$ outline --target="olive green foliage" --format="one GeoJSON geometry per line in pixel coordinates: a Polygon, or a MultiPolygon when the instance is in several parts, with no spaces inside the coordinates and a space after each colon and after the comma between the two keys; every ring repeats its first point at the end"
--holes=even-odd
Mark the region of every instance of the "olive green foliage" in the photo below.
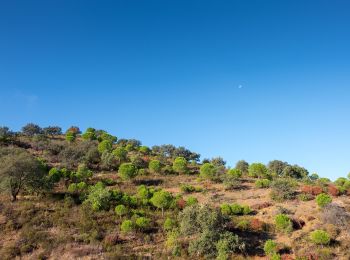
{"type": "Polygon", "coordinates": [[[255,186],[258,188],[268,188],[270,186],[271,182],[269,179],[258,179],[257,181],[256,179],[255,186]]]}
{"type": "Polygon", "coordinates": [[[252,211],[250,207],[246,205],[243,206],[236,203],[230,205],[230,204],[225,203],[221,205],[220,208],[223,215],[249,215],[252,211]]]}
{"type": "Polygon", "coordinates": [[[232,177],[237,179],[242,177],[242,171],[238,169],[232,169],[228,170],[227,174],[231,176],[232,176],[232,177]]]}
{"type": "Polygon", "coordinates": [[[162,210],[162,215],[164,215],[164,209],[168,208],[171,206],[173,199],[173,197],[169,192],[161,190],[156,192],[155,192],[150,200],[151,203],[156,207],[162,210]]]}
{"type": "Polygon", "coordinates": [[[141,202],[142,205],[148,205],[150,200],[155,192],[156,191],[152,188],[148,188],[148,187],[144,185],[140,185],[137,189],[137,196],[141,202]]]}
{"type": "Polygon", "coordinates": [[[111,141],[107,140],[104,140],[98,144],[98,150],[100,154],[101,154],[106,151],[111,151],[113,147],[113,145],[111,141]]]}
{"type": "Polygon", "coordinates": [[[121,232],[125,233],[129,233],[133,232],[135,228],[135,224],[130,220],[124,220],[121,225],[120,227],[121,231],[121,232]]]}
{"type": "Polygon", "coordinates": [[[149,170],[153,173],[160,173],[161,171],[161,164],[159,160],[151,160],[149,163],[149,170]]]}
{"type": "Polygon", "coordinates": [[[165,222],[164,220],[163,228],[165,231],[169,231],[175,228],[176,226],[176,221],[174,219],[167,217],[169,218],[166,218],[165,222]]]}
{"type": "Polygon", "coordinates": [[[141,230],[145,230],[149,228],[150,228],[151,224],[151,222],[149,218],[144,217],[140,217],[136,219],[135,223],[137,227],[141,230]]]}
{"type": "Polygon", "coordinates": [[[36,192],[43,191],[47,188],[50,188],[46,184],[46,180],[45,178],[46,174],[45,169],[40,161],[35,158],[24,150],[19,148],[0,148],[0,191],[4,191],[12,196],[12,200],[14,201],[17,199],[17,195],[22,191],[32,191],[36,192]]]}
{"type": "Polygon", "coordinates": [[[268,170],[264,164],[260,163],[254,163],[250,165],[248,169],[249,175],[250,176],[256,178],[267,178],[268,176],[268,170]]]}
{"type": "Polygon", "coordinates": [[[77,134],[73,132],[67,132],[65,136],[65,139],[69,142],[71,143],[75,141],[77,137],[77,134]]]}
{"type": "Polygon", "coordinates": [[[204,163],[200,168],[200,177],[206,179],[211,179],[215,176],[216,172],[216,167],[211,163],[204,163]]]}
{"type": "Polygon", "coordinates": [[[243,173],[241,174],[247,175],[249,170],[249,165],[246,161],[242,160],[241,160],[237,162],[235,166],[235,169],[237,169],[241,171],[243,173]]]}
{"type": "Polygon", "coordinates": [[[131,163],[123,163],[119,168],[118,173],[123,180],[128,180],[134,178],[137,174],[137,168],[131,163]]]}
{"type": "Polygon", "coordinates": [[[74,178],[76,182],[86,181],[93,176],[93,172],[90,170],[88,168],[85,164],[80,164],[77,171],[74,175],[74,178]]]}
{"type": "Polygon", "coordinates": [[[275,176],[280,176],[282,175],[284,170],[289,164],[286,162],[285,162],[278,160],[272,160],[274,161],[270,161],[267,166],[270,173],[275,176]]]}
{"type": "Polygon", "coordinates": [[[82,193],[87,191],[88,187],[88,186],[85,182],[81,181],[83,182],[75,183],[71,183],[68,187],[68,192],[73,193],[82,193]]]}
{"type": "Polygon", "coordinates": [[[118,147],[112,151],[112,153],[116,160],[120,163],[127,161],[127,154],[128,154],[127,150],[123,147],[118,147]]]}
{"type": "Polygon", "coordinates": [[[149,147],[145,146],[141,146],[140,148],[139,146],[139,152],[145,155],[148,155],[151,151],[149,147]]]}
{"type": "Polygon", "coordinates": [[[48,174],[51,181],[55,183],[60,181],[60,180],[63,176],[61,171],[58,169],[54,167],[52,168],[51,168],[48,174]]]}
{"type": "Polygon", "coordinates": [[[42,134],[42,129],[41,127],[37,125],[32,123],[28,123],[28,124],[22,127],[22,133],[27,136],[30,136],[31,137],[35,135],[42,134]]]}
{"type": "Polygon", "coordinates": [[[313,243],[317,245],[327,245],[329,244],[331,240],[330,236],[326,231],[320,230],[316,230],[310,233],[310,238],[313,243]]]}
{"type": "Polygon", "coordinates": [[[290,177],[296,179],[301,179],[307,177],[309,173],[308,172],[306,169],[297,165],[291,166],[292,165],[288,165],[288,166],[284,168],[282,175],[285,177],[290,177]]]}
{"type": "Polygon", "coordinates": [[[332,197],[327,194],[323,193],[322,193],[320,194],[316,197],[316,200],[317,204],[320,208],[324,208],[324,207],[332,202],[332,197]]]}
{"type": "Polygon", "coordinates": [[[93,128],[87,128],[87,131],[86,129],[85,133],[82,134],[81,137],[86,140],[96,140],[96,130],[93,128]]]}
{"type": "Polygon", "coordinates": [[[281,178],[274,180],[270,185],[272,189],[271,196],[272,199],[279,201],[294,199],[296,195],[295,189],[296,189],[297,184],[294,180],[286,178],[281,178]]]}
{"type": "Polygon", "coordinates": [[[172,167],[174,171],[181,174],[182,173],[186,173],[188,172],[187,161],[184,157],[177,157],[174,161],[172,167]]]}
{"type": "Polygon", "coordinates": [[[128,211],[127,207],[123,206],[125,205],[119,204],[121,205],[117,205],[115,208],[115,212],[120,218],[128,213],[128,211]]]}
{"type": "Polygon", "coordinates": [[[189,196],[186,201],[186,205],[189,206],[193,205],[198,204],[198,199],[196,197],[190,196],[189,196]]]}
{"type": "Polygon", "coordinates": [[[264,250],[265,254],[270,256],[276,254],[277,252],[277,243],[274,241],[269,239],[269,240],[266,241],[264,245],[264,250]]]}
{"type": "Polygon", "coordinates": [[[283,232],[289,233],[289,232],[293,231],[293,225],[291,220],[287,215],[283,214],[277,214],[275,218],[275,225],[277,230],[283,232]]]}
{"type": "Polygon", "coordinates": [[[105,209],[105,210],[109,208],[109,202],[111,197],[111,193],[106,189],[102,182],[99,182],[93,186],[92,185],[89,189],[89,193],[86,201],[85,202],[90,204],[91,208],[96,211],[103,209],[105,209]]]}

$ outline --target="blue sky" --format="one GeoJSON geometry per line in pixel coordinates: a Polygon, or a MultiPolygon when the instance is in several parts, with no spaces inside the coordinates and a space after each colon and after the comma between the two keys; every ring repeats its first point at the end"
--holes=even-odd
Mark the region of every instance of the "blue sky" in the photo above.
{"type": "Polygon", "coordinates": [[[26,122],[34,122],[44,126],[59,125],[65,128],[75,124],[84,129],[90,126],[107,130],[119,137],[140,139],[145,145],[170,143],[185,146],[207,157],[222,156],[231,165],[241,158],[251,162],[279,159],[304,166],[312,172],[334,179],[350,172],[349,152],[350,104],[350,5],[349,1],[300,1],[188,1],[19,1],[13,0],[0,2],[0,123],[18,131],[26,122]]]}

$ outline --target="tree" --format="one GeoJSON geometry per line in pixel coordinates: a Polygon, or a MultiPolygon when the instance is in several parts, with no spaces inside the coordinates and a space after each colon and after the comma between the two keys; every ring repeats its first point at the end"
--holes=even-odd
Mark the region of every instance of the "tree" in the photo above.
{"type": "Polygon", "coordinates": [[[75,126],[71,126],[71,127],[67,129],[66,133],[70,132],[76,134],[77,135],[81,134],[81,132],[79,128],[80,127],[75,126]]]}
{"type": "Polygon", "coordinates": [[[288,216],[284,214],[277,214],[275,218],[275,223],[277,230],[289,233],[290,232],[293,230],[293,226],[292,222],[288,216]]]}
{"type": "Polygon", "coordinates": [[[25,151],[21,149],[17,148],[5,148],[0,151],[0,185],[2,189],[9,192],[12,197],[12,201],[16,201],[19,193],[24,190],[31,191],[41,191],[45,187],[44,182],[46,173],[41,163],[31,155],[25,151]]]}
{"type": "Polygon", "coordinates": [[[308,172],[306,169],[297,165],[292,165],[294,166],[288,165],[290,166],[285,167],[283,171],[282,175],[286,177],[289,177],[297,179],[301,179],[307,177],[309,173],[308,172]]]}
{"type": "Polygon", "coordinates": [[[313,173],[309,176],[310,178],[310,180],[315,181],[319,179],[320,178],[318,174],[317,173],[313,173]]]}
{"type": "Polygon", "coordinates": [[[107,190],[102,182],[99,182],[93,186],[92,185],[89,189],[89,194],[86,203],[89,203],[92,209],[96,211],[103,209],[108,209],[111,196],[110,192],[107,190]]]}
{"type": "Polygon", "coordinates": [[[87,180],[93,176],[93,172],[90,170],[88,168],[85,164],[80,164],[77,171],[74,175],[75,179],[76,177],[77,182],[81,182],[82,181],[86,182],[87,180]]]}
{"type": "Polygon", "coordinates": [[[216,172],[216,167],[211,163],[207,163],[203,164],[200,168],[200,177],[207,179],[210,179],[214,177],[216,172]]]}
{"type": "Polygon", "coordinates": [[[238,179],[242,177],[242,171],[238,169],[232,169],[228,170],[227,174],[236,179],[238,179]]]}
{"type": "Polygon", "coordinates": [[[225,160],[221,157],[216,157],[211,159],[211,163],[215,166],[219,167],[220,166],[224,166],[226,165],[226,161],[223,161],[225,160]]]}
{"type": "Polygon", "coordinates": [[[149,170],[153,173],[159,173],[161,170],[161,164],[159,160],[152,160],[151,162],[150,160],[149,166],[149,170]]]}
{"type": "Polygon", "coordinates": [[[173,167],[172,167],[174,171],[181,174],[182,173],[187,173],[188,170],[187,165],[187,160],[183,157],[178,157],[174,160],[173,165],[173,167]]]}
{"type": "Polygon", "coordinates": [[[106,151],[111,151],[112,149],[112,143],[110,141],[106,140],[105,140],[101,142],[100,142],[98,146],[98,150],[100,153],[101,154],[106,151]]]}
{"type": "Polygon", "coordinates": [[[139,146],[139,152],[145,155],[148,155],[149,154],[151,150],[150,151],[149,147],[145,146],[141,146],[140,148],[139,146]]]}
{"type": "Polygon", "coordinates": [[[128,210],[124,205],[120,204],[121,205],[117,205],[115,208],[115,212],[120,218],[128,213],[128,210]]]}
{"type": "Polygon", "coordinates": [[[134,229],[135,227],[134,223],[130,220],[124,220],[121,225],[120,228],[123,233],[131,233],[134,229]]]}
{"type": "Polygon", "coordinates": [[[143,231],[144,230],[148,229],[150,227],[151,223],[150,219],[145,217],[140,217],[136,219],[135,223],[138,228],[143,231]]]}
{"type": "Polygon", "coordinates": [[[22,133],[27,136],[30,136],[31,137],[35,135],[40,134],[42,133],[42,129],[41,127],[37,125],[32,123],[28,123],[28,124],[22,127],[22,133]]]}
{"type": "Polygon", "coordinates": [[[43,133],[46,135],[55,136],[60,135],[62,134],[62,130],[61,127],[57,126],[50,126],[43,128],[43,133]]]}
{"type": "Polygon", "coordinates": [[[249,165],[246,161],[242,160],[241,160],[237,162],[235,168],[239,170],[244,174],[246,174],[244,175],[248,174],[248,171],[249,165]]]}
{"type": "Polygon", "coordinates": [[[11,140],[12,142],[12,140],[15,135],[8,127],[0,127],[0,144],[2,143],[4,144],[8,144],[11,140]]]}
{"type": "Polygon", "coordinates": [[[98,130],[94,133],[96,133],[97,139],[100,143],[101,142],[105,140],[109,141],[113,144],[118,141],[117,137],[110,134],[105,131],[101,130],[98,130]]]}
{"type": "Polygon", "coordinates": [[[285,167],[289,166],[290,165],[286,162],[285,162],[278,160],[274,160],[269,162],[267,167],[271,174],[278,176],[281,176],[285,167]]]}
{"type": "Polygon", "coordinates": [[[123,163],[119,168],[118,172],[120,176],[123,180],[128,180],[135,177],[137,174],[137,168],[131,163],[123,163]]]}
{"type": "Polygon", "coordinates": [[[96,140],[97,136],[96,138],[96,131],[95,129],[90,127],[91,128],[87,128],[84,134],[82,134],[82,138],[86,140],[96,140]]]}
{"type": "Polygon", "coordinates": [[[164,216],[164,209],[170,207],[171,203],[172,203],[173,199],[172,195],[169,192],[161,190],[154,193],[152,198],[150,200],[151,203],[156,207],[162,210],[162,216],[164,216]]]}
{"type": "Polygon", "coordinates": [[[256,177],[261,178],[267,178],[268,176],[268,171],[265,165],[261,163],[254,163],[250,165],[248,171],[250,176],[256,178],[256,177]]]}
{"type": "Polygon", "coordinates": [[[128,154],[127,150],[123,147],[116,147],[118,148],[114,149],[112,153],[118,162],[121,163],[127,160],[127,154],[128,154]]]}

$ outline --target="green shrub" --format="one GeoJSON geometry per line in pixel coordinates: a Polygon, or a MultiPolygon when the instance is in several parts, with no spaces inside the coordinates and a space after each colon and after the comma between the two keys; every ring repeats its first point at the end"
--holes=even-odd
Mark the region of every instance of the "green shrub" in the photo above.
{"type": "Polygon", "coordinates": [[[163,227],[165,231],[169,231],[175,228],[176,226],[176,222],[175,220],[171,218],[167,218],[164,223],[163,226],[163,227]]]}
{"type": "Polygon", "coordinates": [[[150,200],[151,203],[156,207],[161,209],[162,211],[162,215],[164,215],[164,209],[168,208],[172,204],[173,198],[171,194],[169,192],[161,190],[162,191],[159,191],[155,192],[150,200]]]}
{"type": "Polygon", "coordinates": [[[298,195],[298,199],[301,201],[309,201],[313,199],[313,196],[310,194],[304,193],[302,193],[298,195]]]}
{"type": "Polygon", "coordinates": [[[216,168],[213,164],[209,163],[204,163],[200,168],[200,174],[199,176],[204,179],[211,179],[215,176],[216,172],[216,168]]]}
{"type": "Polygon", "coordinates": [[[241,220],[237,223],[236,228],[237,228],[244,231],[248,230],[250,227],[250,222],[247,220],[241,220]]]}
{"type": "Polygon", "coordinates": [[[231,214],[235,215],[239,215],[243,213],[243,209],[242,206],[241,206],[238,204],[233,204],[229,207],[231,207],[231,214]]]}
{"type": "Polygon", "coordinates": [[[187,161],[184,157],[178,157],[174,160],[172,168],[176,172],[182,174],[182,173],[186,173],[188,172],[187,161]]]}
{"type": "Polygon", "coordinates": [[[153,173],[160,173],[161,169],[161,165],[160,161],[156,160],[153,160],[149,162],[149,170],[153,173]]]}
{"type": "Polygon", "coordinates": [[[251,206],[245,205],[243,206],[242,207],[242,214],[245,215],[250,215],[248,214],[252,213],[252,209],[249,207],[251,206]]]}
{"type": "Polygon", "coordinates": [[[115,208],[115,212],[120,218],[128,213],[128,210],[124,205],[120,204],[121,205],[117,205],[115,208]]]}
{"type": "Polygon", "coordinates": [[[181,191],[185,193],[191,193],[196,191],[195,187],[191,185],[186,184],[182,184],[181,187],[181,191]]]}
{"type": "Polygon", "coordinates": [[[232,211],[231,210],[231,206],[229,204],[225,203],[220,206],[221,212],[223,215],[231,215],[232,211]]]}
{"type": "Polygon", "coordinates": [[[296,194],[295,189],[297,185],[297,183],[293,180],[291,179],[281,178],[276,180],[271,183],[272,190],[271,194],[271,198],[278,201],[289,200],[294,199],[296,194]]]}
{"type": "Polygon", "coordinates": [[[145,217],[141,217],[137,218],[135,222],[137,227],[142,230],[148,229],[150,227],[151,223],[150,219],[145,217]]]}
{"type": "Polygon", "coordinates": [[[198,204],[198,199],[196,197],[190,196],[187,198],[186,205],[186,206],[190,206],[193,205],[198,204]]]}
{"type": "Polygon", "coordinates": [[[275,241],[271,240],[267,240],[264,245],[264,251],[266,255],[270,256],[277,253],[277,243],[275,241]]]}
{"type": "Polygon", "coordinates": [[[113,146],[112,142],[108,140],[105,140],[103,141],[98,144],[98,148],[97,148],[100,154],[101,154],[106,151],[111,151],[113,146]]]}
{"type": "Polygon", "coordinates": [[[288,216],[284,214],[277,214],[275,218],[275,224],[278,231],[287,232],[291,232],[293,230],[293,226],[292,222],[288,216]]]}
{"type": "Polygon", "coordinates": [[[123,180],[128,180],[135,177],[137,174],[137,168],[131,163],[123,163],[119,168],[118,172],[120,176],[123,180]]]}
{"type": "Polygon", "coordinates": [[[262,178],[266,178],[268,175],[268,170],[266,166],[264,164],[260,163],[253,163],[248,167],[249,176],[252,177],[256,178],[257,177],[262,178]]]}
{"type": "Polygon", "coordinates": [[[320,194],[316,197],[316,200],[317,204],[320,208],[324,208],[324,207],[332,202],[332,198],[328,194],[322,193],[320,194]]]}
{"type": "Polygon", "coordinates": [[[319,245],[327,245],[329,244],[331,239],[329,234],[326,232],[322,230],[316,230],[311,233],[310,234],[310,238],[313,243],[319,245]]]}
{"type": "Polygon", "coordinates": [[[242,176],[242,171],[238,169],[237,169],[233,168],[235,169],[230,169],[227,173],[227,174],[236,179],[241,178],[242,176]]]}
{"type": "Polygon", "coordinates": [[[255,182],[255,186],[258,188],[268,188],[270,186],[271,182],[270,180],[266,179],[260,179],[255,182]]]}
{"type": "Polygon", "coordinates": [[[125,233],[129,233],[134,231],[134,223],[130,220],[127,220],[123,221],[120,228],[121,230],[121,232],[125,233]]]}
{"type": "Polygon", "coordinates": [[[103,209],[108,209],[109,205],[109,201],[111,197],[111,193],[106,189],[102,182],[99,182],[93,186],[92,185],[89,189],[89,194],[86,201],[84,201],[88,203],[91,205],[92,209],[97,211],[103,209]]]}

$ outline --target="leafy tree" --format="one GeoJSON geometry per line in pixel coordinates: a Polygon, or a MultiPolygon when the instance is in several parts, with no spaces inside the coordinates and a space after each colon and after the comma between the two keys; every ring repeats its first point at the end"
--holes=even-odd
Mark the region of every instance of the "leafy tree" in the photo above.
{"type": "Polygon", "coordinates": [[[277,253],[277,243],[274,241],[270,239],[266,241],[264,245],[264,251],[266,255],[270,255],[270,256],[277,253]]]}
{"type": "Polygon", "coordinates": [[[161,164],[159,160],[153,160],[149,162],[149,170],[153,173],[160,173],[161,169],[161,164]]]}
{"type": "Polygon", "coordinates": [[[297,179],[301,179],[307,177],[309,173],[308,172],[306,169],[297,165],[292,166],[290,165],[286,167],[285,167],[283,171],[282,175],[286,177],[289,177],[297,179]]]}
{"type": "Polygon", "coordinates": [[[96,133],[97,140],[100,142],[107,140],[108,141],[112,143],[112,144],[116,143],[118,139],[117,138],[117,137],[110,134],[105,131],[101,130],[98,130],[94,133],[96,133]]]}
{"type": "Polygon", "coordinates": [[[281,176],[283,172],[283,170],[290,165],[286,162],[285,162],[278,160],[274,160],[269,162],[267,167],[271,174],[278,176],[281,176]]]}
{"type": "Polygon", "coordinates": [[[145,146],[141,146],[140,148],[139,146],[139,152],[145,155],[148,155],[150,152],[151,151],[149,147],[145,146]]]}
{"type": "Polygon", "coordinates": [[[223,215],[227,215],[227,216],[231,215],[232,211],[231,210],[231,206],[227,203],[225,203],[220,206],[221,212],[223,215]]]}
{"type": "Polygon", "coordinates": [[[226,165],[226,161],[223,161],[225,160],[221,157],[216,157],[211,159],[211,163],[215,166],[219,167],[220,166],[224,166],[226,165]]]}
{"type": "Polygon", "coordinates": [[[210,179],[214,177],[216,173],[216,167],[211,163],[207,163],[203,164],[200,168],[200,177],[207,179],[210,179]]]}
{"type": "Polygon", "coordinates": [[[186,205],[187,206],[191,206],[197,204],[198,204],[198,199],[196,197],[190,196],[187,198],[186,205]]]}
{"type": "Polygon", "coordinates": [[[112,143],[110,141],[106,140],[105,140],[101,142],[100,142],[98,146],[98,150],[100,153],[101,154],[106,151],[111,151],[113,147],[112,148],[112,143]]]}
{"type": "Polygon", "coordinates": [[[89,194],[87,199],[86,202],[90,204],[92,209],[96,211],[103,209],[108,209],[111,196],[110,192],[107,190],[102,182],[99,182],[93,186],[92,185],[89,189],[89,194]]]}
{"type": "Polygon", "coordinates": [[[124,205],[120,204],[121,205],[117,205],[115,208],[115,212],[120,218],[128,213],[128,210],[124,205]]]}
{"type": "Polygon", "coordinates": [[[311,233],[310,234],[310,238],[313,243],[317,245],[327,245],[329,244],[331,239],[329,234],[326,232],[322,230],[316,230],[311,233]]]}
{"type": "Polygon", "coordinates": [[[310,175],[310,180],[314,181],[319,179],[320,178],[318,174],[316,173],[314,173],[310,175]]]}
{"type": "Polygon", "coordinates": [[[86,181],[93,176],[93,172],[90,170],[88,168],[85,164],[80,164],[77,171],[74,175],[74,176],[78,182],[83,181],[87,182],[86,181]]]}
{"type": "Polygon", "coordinates": [[[240,251],[242,248],[242,246],[238,237],[238,236],[230,232],[224,232],[224,233],[220,235],[220,240],[216,243],[217,257],[216,259],[220,260],[224,260],[229,259],[229,254],[233,253],[239,249],[240,251]]]}
{"type": "Polygon", "coordinates": [[[117,169],[119,163],[114,154],[108,151],[104,151],[101,156],[101,167],[104,169],[110,170],[117,169]]]}
{"type": "Polygon", "coordinates": [[[118,173],[123,180],[128,180],[134,178],[137,174],[137,168],[131,163],[123,163],[119,168],[118,173]]]}
{"type": "Polygon", "coordinates": [[[161,190],[154,193],[152,198],[150,200],[151,203],[156,207],[162,210],[162,217],[164,214],[164,209],[168,208],[171,206],[173,199],[172,195],[169,192],[161,190]]]}
{"type": "Polygon", "coordinates": [[[123,233],[129,233],[133,232],[133,231],[135,227],[134,223],[130,220],[124,220],[122,223],[120,228],[123,233]]]}
{"type": "Polygon", "coordinates": [[[127,150],[123,147],[116,147],[118,148],[114,149],[112,153],[116,159],[119,163],[125,162],[127,159],[127,154],[128,154],[127,150]]]}
{"type": "Polygon", "coordinates": [[[82,134],[82,138],[86,140],[96,140],[97,136],[96,138],[96,131],[95,129],[90,127],[91,128],[87,128],[85,132],[85,133],[82,134]]]}
{"type": "Polygon", "coordinates": [[[261,178],[267,178],[268,176],[268,171],[265,165],[261,163],[254,163],[250,165],[248,171],[250,176],[256,178],[256,177],[261,178]]]}
{"type": "Polygon", "coordinates": [[[28,124],[22,127],[22,132],[24,135],[32,137],[33,136],[38,134],[42,134],[42,129],[41,127],[37,125],[32,123],[28,123],[28,124]]]}
{"type": "Polygon", "coordinates": [[[231,169],[229,170],[228,170],[227,174],[231,176],[236,179],[238,179],[242,177],[242,171],[238,169],[231,169]]]}
{"type": "Polygon", "coordinates": [[[43,134],[51,136],[55,136],[63,134],[62,133],[62,128],[58,126],[49,126],[44,128],[43,129],[43,134]]]}
{"type": "Polygon", "coordinates": [[[323,193],[319,194],[316,198],[316,201],[317,203],[320,208],[324,208],[324,207],[332,202],[332,198],[328,194],[323,193]]]}
{"type": "Polygon", "coordinates": [[[284,214],[277,214],[275,218],[275,223],[277,230],[289,233],[290,232],[293,230],[293,226],[292,222],[288,216],[284,214]]]}
{"type": "Polygon", "coordinates": [[[181,174],[182,173],[186,173],[188,172],[187,161],[184,157],[177,157],[174,161],[172,167],[174,171],[181,174]]]}
{"type": "Polygon", "coordinates": [[[244,174],[246,174],[244,175],[248,174],[249,165],[246,161],[242,160],[241,160],[237,162],[235,168],[239,170],[244,174]]]}
{"type": "Polygon", "coordinates": [[[17,148],[5,148],[0,150],[0,186],[1,190],[5,191],[10,193],[12,197],[12,201],[16,201],[19,193],[24,190],[37,192],[41,190],[46,187],[44,178],[46,174],[41,163],[31,155],[25,151],[21,149],[17,148]]]}

